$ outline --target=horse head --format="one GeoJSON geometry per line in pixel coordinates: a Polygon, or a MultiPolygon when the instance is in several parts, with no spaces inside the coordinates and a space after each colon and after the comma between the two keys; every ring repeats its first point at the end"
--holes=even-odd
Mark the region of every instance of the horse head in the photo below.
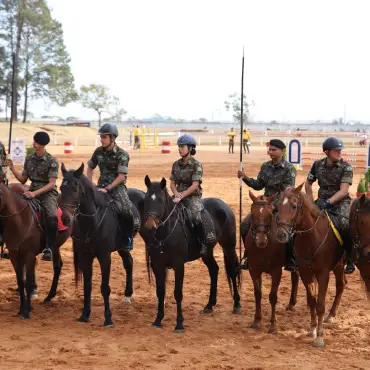
{"type": "Polygon", "coordinates": [[[159,182],[152,182],[147,174],[145,178],[145,183],[147,187],[147,191],[144,200],[144,213],[145,223],[144,227],[148,229],[157,229],[161,222],[164,218],[168,211],[168,201],[170,198],[166,188],[166,179],[164,178],[159,182]]]}
{"type": "Polygon", "coordinates": [[[302,214],[302,193],[301,193],[304,183],[295,188],[287,187],[289,188],[283,188],[280,195],[278,206],[277,239],[279,242],[284,244],[288,242],[292,237],[296,230],[296,226],[299,221],[302,214]]]}
{"type": "Polygon", "coordinates": [[[67,170],[63,162],[61,168],[63,179],[62,183],[60,187],[61,193],[61,199],[62,219],[63,223],[67,226],[69,226],[71,222],[74,210],[78,207],[81,189],[81,176],[83,175],[84,167],[83,162],[80,167],[76,170],[67,170]]]}
{"type": "Polygon", "coordinates": [[[261,196],[254,196],[253,192],[249,191],[249,196],[253,202],[251,206],[251,231],[253,239],[255,242],[257,247],[261,248],[265,248],[267,246],[271,232],[271,227],[274,209],[275,207],[273,202],[277,194],[269,197],[261,196]]]}
{"type": "Polygon", "coordinates": [[[354,260],[360,271],[362,279],[364,280],[369,297],[370,297],[370,200],[365,194],[353,202],[351,207],[349,224],[352,238],[354,243],[354,250],[355,256],[354,260]]]}

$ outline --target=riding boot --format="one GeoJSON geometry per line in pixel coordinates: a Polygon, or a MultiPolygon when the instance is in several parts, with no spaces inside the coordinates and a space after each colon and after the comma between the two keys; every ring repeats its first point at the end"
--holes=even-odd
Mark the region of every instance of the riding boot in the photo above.
{"type": "Polygon", "coordinates": [[[119,219],[120,226],[122,235],[123,237],[123,250],[128,252],[132,250],[133,250],[133,240],[134,224],[134,220],[132,215],[128,216],[125,214],[120,214],[119,219]]]}
{"type": "Polygon", "coordinates": [[[57,247],[56,242],[58,231],[58,224],[57,219],[52,219],[46,220],[46,230],[45,234],[46,244],[46,248],[41,252],[43,253],[42,260],[47,261],[52,261],[52,253],[57,250],[56,249],[57,247]]]}
{"type": "Polygon", "coordinates": [[[355,266],[353,262],[351,257],[352,247],[351,243],[344,243],[344,247],[346,252],[346,265],[344,271],[345,274],[352,274],[355,270],[355,266]]]}
{"type": "Polygon", "coordinates": [[[240,233],[244,246],[244,255],[241,261],[240,262],[240,269],[244,270],[248,270],[248,256],[246,248],[246,238],[248,234],[250,228],[251,222],[251,214],[250,214],[241,222],[240,229],[240,233]]]}
{"type": "Polygon", "coordinates": [[[289,242],[285,244],[285,265],[284,270],[292,272],[295,272],[297,269],[295,258],[293,251],[293,241],[289,241],[289,242]]]}
{"type": "Polygon", "coordinates": [[[1,254],[1,258],[4,258],[9,259],[9,254],[8,252],[4,250],[4,240],[3,236],[4,230],[2,220],[0,220],[0,242],[1,254]]]}
{"type": "Polygon", "coordinates": [[[198,220],[197,224],[195,226],[195,230],[196,234],[201,246],[200,253],[200,254],[202,257],[206,257],[207,256],[209,252],[207,243],[206,238],[206,233],[204,225],[202,221],[203,220],[198,220]]]}

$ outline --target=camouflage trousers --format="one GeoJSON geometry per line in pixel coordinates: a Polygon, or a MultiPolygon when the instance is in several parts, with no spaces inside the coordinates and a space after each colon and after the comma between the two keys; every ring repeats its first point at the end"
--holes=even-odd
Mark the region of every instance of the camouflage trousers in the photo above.
{"type": "Polygon", "coordinates": [[[113,199],[118,203],[119,203],[120,209],[120,214],[125,218],[132,218],[133,214],[131,208],[131,203],[128,196],[126,188],[122,186],[121,186],[114,188],[110,193],[113,199]]]}
{"type": "Polygon", "coordinates": [[[251,225],[251,213],[249,213],[243,220],[240,225],[240,234],[244,240],[247,235],[251,225]]]}
{"type": "MultiPolygon", "coordinates": [[[[350,206],[350,202],[348,201],[344,201],[337,203],[327,210],[328,213],[335,226],[341,234],[344,234],[349,233],[349,220],[350,206]]],[[[321,199],[317,199],[315,203],[317,204],[320,203],[321,199]]]]}
{"type": "Polygon", "coordinates": [[[57,225],[58,220],[57,217],[57,210],[58,206],[57,199],[58,195],[57,191],[54,190],[49,192],[41,194],[36,198],[39,200],[43,210],[45,218],[47,223],[51,225],[57,225]]]}
{"type": "Polygon", "coordinates": [[[201,214],[201,213],[204,209],[203,203],[201,202],[201,198],[196,196],[190,196],[183,199],[182,202],[186,208],[190,211],[192,219],[193,220],[191,220],[194,225],[199,225],[197,224],[202,223],[201,214]]]}

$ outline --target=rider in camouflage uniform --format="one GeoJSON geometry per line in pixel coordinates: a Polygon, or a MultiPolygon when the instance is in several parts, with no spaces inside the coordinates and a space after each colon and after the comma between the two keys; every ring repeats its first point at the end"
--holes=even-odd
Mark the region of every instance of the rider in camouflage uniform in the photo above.
{"type": "Polygon", "coordinates": [[[318,198],[315,202],[321,210],[326,209],[329,213],[337,228],[338,227],[343,240],[343,247],[346,252],[346,264],[345,273],[350,274],[356,269],[351,258],[352,241],[349,229],[349,216],[351,199],[349,195],[349,187],[352,183],[353,175],[353,171],[352,166],[341,158],[341,151],[344,147],[343,143],[338,137],[328,137],[323,143],[323,147],[326,157],[320,160],[314,162],[308,175],[305,187],[305,192],[313,199],[312,185],[317,179],[319,186],[318,198]]]}
{"type": "MultiPolygon", "coordinates": [[[[287,187],[291,187],[295,185],[296,174],[296,170],[293,165],[283,159],[283,155],[286,148],[285,144],[280,139],[270,140],[269,153],[272,160],[262,164],[260,171],[256,179],[249,178],[243,171],[238,171],[238,177],[243,179],[244,182],[250,187],[256,190],[260,190],[264,189],[264,196],[270,196],[277,194],[275,202],[276,204],[278,202],[281,184],[287,187]]],[[[290,241],[286,246],[286,264],[285,269],[289,271],[294,271],[296,267],[293,251],[293,247],[290,241]]],[[[251,214],[250,212],[240,225],[240,232],[244,244],[251,224],[251,214]]],[[[241,268],[248,269],[247,257],[244,253],[244,262],[241,268]]]]}
{"type": "Polygon", "coordinates": [[[34,136],[34,145],[35,153],[26,157],[22,173],[16,170],[11,160],[7,160],[6,163],[10,168],[17,180],[24,184],[29,179],[32,181],[28,191],[23,194],[29,199],[36,197],[39,200],[43,210],[46,223],[45,228],[46,246],[43,257],[44,260],[51,260],[51,253],[56,250],[56,240],[58,232],[58,227],[57,210],[58,206],[57,201],[58,194],[56,186],[56,180],[58,176],[59,165],[57,159],[47,152],[45,146],[51,141],[47,132],[37,132],[34,136]]]}
{"type": "Polygon", "coordinates": [[[196,153],[196,141],[192,135],[185,134],[178,138],[177,144],[179,148],[179,153],[182,158],[174,162],[170,176],[171,184],[171,190],[175,196],[174,201],[177,202],[181,201],[190,210],[192,217],[192,221],[198,238],[201,244],[201,255],[205,257],[208,253],[207,237],[201,214],[204,209],[201,199],[202,195],[202,189],[201,187],[203,172],[202,164],[193,157],[196,153]]]}
{"type": "MultiPolygon", "coordinates": [[[[3,170],[3,166],[4,166],[6,158],[6,150],[4,145],[0,140],[0,175],[2,178],[5,174],[3,170]]],[[[3,225],[0,219],[0,246],[2,247],[4,243],[2,235],[3,235],[3,225]]]]}
{"type": "Polygon", "coordinates": [[[130,201],[127,194],[127,190],[125,185],[127,178],[129,159],[129,154],[123,149],[118,147],[115,141],[118,135],[118,130],[116,126],[111,124],[105,124],[99,129],[98,134],[100,134],[102,146],[97,148],[88,162],[88,170],[87,175],[92,182],[93,171],[98,165],[100,172],[100,176],[98,182],[98,190],[104,192],[109,192],[112,198],[116,200],[120,207],[119,216],[121,226],[121,230],[123,234],[123,248],[126,252],[132,250],[133,244],[134,220],[130,201]]]}

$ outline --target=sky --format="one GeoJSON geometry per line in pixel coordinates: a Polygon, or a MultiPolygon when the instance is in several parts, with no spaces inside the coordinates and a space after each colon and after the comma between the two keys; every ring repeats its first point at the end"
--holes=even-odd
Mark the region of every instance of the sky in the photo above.
{"type": "MultiPolygon", "coordinates": [[[[369,46],[370,24],[368,17],[370,6],[369,1],[313,0],[308,1],[298,0],[226,0],[139,0],[48,0],[53,16],[62,23],[66,46],[72,60],[71,65],[77,87],[92,83],[104,84],[118,97],[130,116],[145,118],[157,113],[178,118],[226,120],[231,119],[231,113],[225,110],[224,102],[228,95],[240,91],[243,46],[245,55],[244,91],[250,101],[255,101],[250,113],[253,120],[330,120],[344,116],[348,120],[370,121],[369,89],[370,85],[370,51],[369,46]]],[[[79,104],[71,104],[64,108],[42,102],[33,102],[31,111],[38,115],[76,116],[87,119],[96,119],[96,112],[82,108],[79,104]]]]}

